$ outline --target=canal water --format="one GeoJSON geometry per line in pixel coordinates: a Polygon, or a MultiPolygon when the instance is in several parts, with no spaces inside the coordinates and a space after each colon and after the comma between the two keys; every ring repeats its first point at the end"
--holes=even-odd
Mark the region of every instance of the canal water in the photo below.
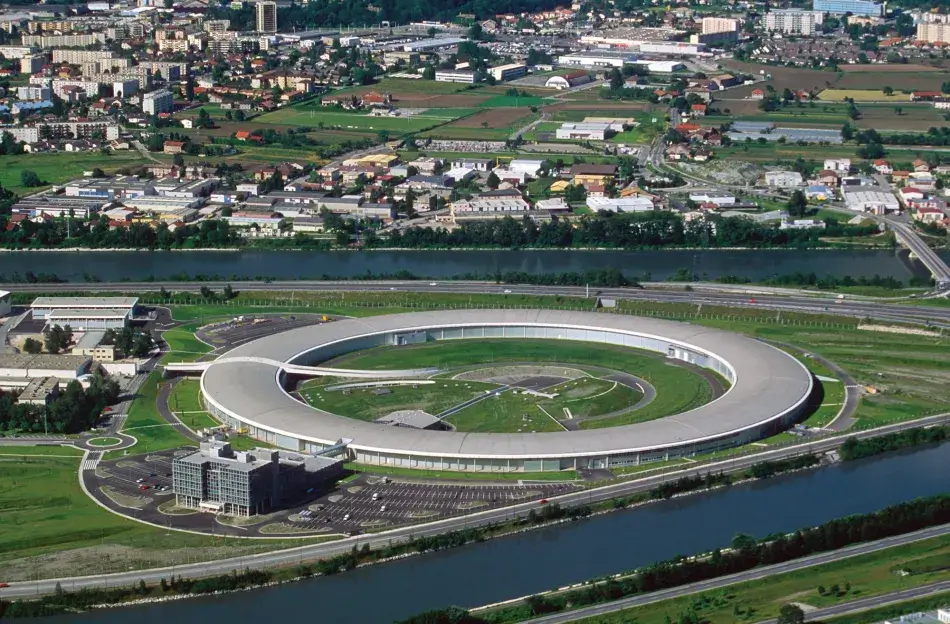
{"type": "Polygon", "coordinates": [[[210,622],[275,622],[318,621],[339,624],[371,624],[391,622],[425,610],[451,605],[471,607],[525,595],[592,578],[621,572],[680,554],[687,555],[728,545],[738,532],[759,536],[817,525],[834,518],[867,512],[914,498],[950,492],[950,444],[843,464],[750,483],[466,547],[365,568],[325,578],[223,596],[96,612],[91,614],[51,618],[47,622],[82,624],[206,624],[210,622]]]}
{"type": "Polygon", "coordinates": [[[0,274],[8,279],[14,273],[51,273],[70,281],[82,282],[86,273],[103,281],[139,280],[151,277],[161,279],[179,275],[219,275],[231,279],[260,276],[281,279],[333,277],[357,277],[372,273],[392,274],[403,270],[422,277],[446,278],[471,273],[483,275],[511,271],[534,273],[580,272],[608,268],[619,268],[630,277],[641,278],[648,272],[652,280],[665,280],[683,267],[705,279],[733,275],[756,280],[797,272],[859,277],[886,276],[906,281],[913,276],[930,276],[919,262],[907,260],[907,253],[895,250],[778,250],[762,251],[740,250],[693,251],[685,250],[651,251],[499,251],[384,251],[362,252],[272,251],[202,251],[180,252],[147,251],[81,252],[0,252],[0,274]]]}

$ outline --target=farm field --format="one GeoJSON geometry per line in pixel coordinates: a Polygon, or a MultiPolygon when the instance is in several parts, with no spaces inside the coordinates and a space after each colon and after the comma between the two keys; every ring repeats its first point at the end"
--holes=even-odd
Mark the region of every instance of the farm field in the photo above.
{"type": "Polygon", "coordinates": [[[908,99],[908,95],[898,91],[894,91],[891,95],[887,95],[880,89],[859,89],[841,88],[840,83],[834,88],[821,91],[818,96],[820,100],[825,101],[844,102],[846,98],[850,98],[858,103],[865,102],[885,102],[897,104],[902,104],[909,103],[908,99]]]}
{"type": "Polygon", "coordinates": [[[425,138],[488,140],[505,140],[516,129],[528,124],[537,117],[537,113],[531,112],[530,108],[502,107],[494,109],[485,110],[474,115],[457,120],[421,134],[425,138]]]}
{"type": "Polygon", "coordinates": [[[772,75],[772,80],[734,88],[725,92],[724,99],[734,100],[748,97],[754,89],[762,89],[767,84],[771,84],[779,93],[785,88],[809,91],[831,88],[836,84],[841,75],[835,72],[777,66],[770,66],[731,59],[723,63],[724,68],[760,76],[760,70],[772,75]]]}
{"type": "Polygon", "coordinates": [[[314,127],[321,123],[336,129],[357,130],[376,132],[383,130],[391,132],[418,132],[457,119],[459,115],[452,109],[441,109],[445,113],[439,114],[430,111],[427,116],[401,116],[397,117],[377,116],[359,112],[341,112],[313,107],[306,108],[287,108],[262,115],[255,120],[260,124],[279,124],[302,125],[314,127]]]}
{"type": "Polygon", "coordinates": [[[941,71],[937,68],[930,68],[932,71],[915,71],[911,69],[902,69],[910,66],[901,65],[884,68],[877,66],[872,67],[873,71],[860,72],[856,71],[845,72],[839,80],[834,84],[834,89],[864,90],[879,90],[886,86],[892,87],[896,92],[905,91],[939,91],[942,83],[946,81],[946,70],[941,71]],[[881,71],[883,68],[891,71],[881,71]]]}
{"type": "Polygon", "coordinates": [[[431,384],[421,383],[417,385],[397,386],[385,387],[389,394],[374,394],[375,388],[354,388],[347,390],[327,390],[337,384],[304,384],[297,390],[307,403],[315,407],[339,415],[366,421],[373,421],[394,411],[401,410],[421,410],[433,415],[437,415],[446,410],[494,389],[498,385],[473,381],[437,380],[431,384]]]}

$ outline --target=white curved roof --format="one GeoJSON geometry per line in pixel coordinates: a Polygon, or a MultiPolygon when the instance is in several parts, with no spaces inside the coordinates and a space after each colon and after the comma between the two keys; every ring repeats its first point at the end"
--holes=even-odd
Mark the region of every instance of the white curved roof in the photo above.
{"type": "Polygon", "coordinates": [[[330,445],[342,438],[352,439],[351,447],[362,450],[448,457],[512,459],[596,456],[647,451],[723,437],[762,425],[802,406],[812,389],[812,376],[800,362],[778,349],[745,336],[685,323],[603,313],[542,310],[456,310],[367,317],[299,328],[249,342],[223,355],[201,376],[205,399],[244,423],[284,435],[330,445]],[[507,434],[430,431],[386,426],[339,416],[303,404],[289,396],[277,383],[278,368],[272,364],[238,359],[252,357],[286,362],[319,345],[372,334],[435,328],[455,328],[465,326],[527,326],[593,330],[608,329],[614,332],[657,337],[717,356],[728,363],[735,373],[735,383],[720,399],[678,415],[625,426],[567,432],[507,434]]]}

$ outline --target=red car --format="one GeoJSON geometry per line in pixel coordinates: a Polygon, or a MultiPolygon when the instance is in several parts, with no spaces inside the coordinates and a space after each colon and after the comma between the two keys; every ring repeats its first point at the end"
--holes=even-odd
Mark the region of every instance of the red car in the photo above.
{"type": "Polygon", "coordinates": [[[139,489],[143,491],[147,490],[151,487],[148,485],[143,484],[139,486],[139,489]]]}
{"type": "Polygon", "coordinates": [[[3,582],[1,583],[0,584],[0,588],[8,588],[10,584],[3,582]]]}
{"type": "Polygon", "coordinates": [[[538,503],[543,505],[548,503],[548,500],[546,499],[541,499],[538,503]]]}

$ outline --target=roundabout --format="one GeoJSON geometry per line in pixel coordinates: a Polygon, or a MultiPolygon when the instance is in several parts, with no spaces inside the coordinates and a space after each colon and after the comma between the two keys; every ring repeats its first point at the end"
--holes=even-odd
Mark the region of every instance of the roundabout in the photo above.
{"type": "Polygon", "coordinates": [[[104,437],[97,437],[86,440],[86,444],[92,447],[106,448],[110,448],[122,445],[123,441],[117,437],[108,436],[104,437]]]}
{"type": "MultiPolygon", "coordinates": [[[[758,440],[788,428],[800,417],[814,386],[811,374],[798,360],[778,349],[744,336],[684,323],[600,313],[535,310],[464,310],[391,315],[349,320],[294,329],[243,344],[203,368],[201,391],[206,408],[230,427],[277,446],[297,451],[318,452],[332,446],[346,446],[352,459],[361,463],[432,470],[492,472],[533,472],[632,465],[709,452],[758,440]],[[711,402],[673,415],[628,425],[572,431],[505,433],[467,433],[382,425],[341,416],[325,409],[306,405],[287,391],[295,376],[334,375],[334,369],[323,364],[346,354],[383,346],[403,347],[441,341],[462,341],[466,344],[508,339],[540,341],[567,345],[581,342],[605,349],[627,349],[653,352],[667,359],[714,372],[730,383],[728,390],[711,402]]],[[[440,372],[431,368],[409,372],[427,377],[440,372]]],[[[388,369],[380,372],[393,380],[407,377],[388,369]]],[[[345,374],[371,378],[372,373],[347,369],[345,374]]]]}

